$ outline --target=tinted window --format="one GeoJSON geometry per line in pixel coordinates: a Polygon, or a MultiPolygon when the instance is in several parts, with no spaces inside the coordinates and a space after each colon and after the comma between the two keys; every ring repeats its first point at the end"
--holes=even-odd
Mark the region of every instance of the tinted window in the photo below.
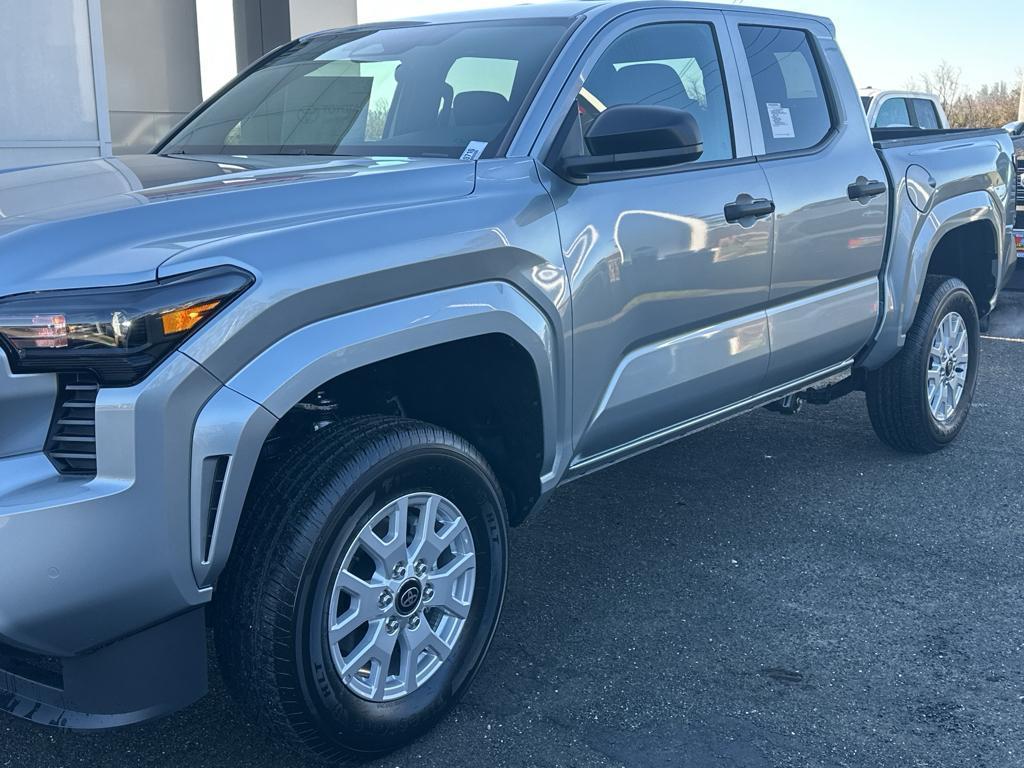
{"type": "Polygon", "coordinates": [[[934,103],[925,99],[914,99],[913,104],[917,119],[917,125],[923,129],[941,129],[941,123],[934,103]]]}
{"type": "Polygon", "coordinates": [[[863,107],[865,112],[869,111],[874,97],[861,97],[863,107]]]}
{"type": "Polygon", "coordinates": [[[288,47],[222,95],[179,132],[163,151],[190,154],[272,154],[460,156],[471,142],[485,142],[493,152],[510,129],[514,116],[564,33],[566,21],[545,19],[519,22],[453,24],[353,30],[311,37],[288,47]]]}
{"type": "Polygon", "coordinates": [[[741,26],[740,30],[752,78],[766,149],[769,154],[810,148],[821,142],[831,129],[832,122],[822,80],[808,33],[799,30],[756,26],[741,26]]]}
{"type": "Polygon", "coordinates": [[[686,111],[695,117],[703,133],[704,149],[701,161],[712,161],[734,158],[734,151],[728,106],[717,43],[711,26],[697,23],[673,23],[641,27],[626,33],[611,44],[594,67],[578,98],[580,121],[578,135],[582,136],[596,117],[607,108],[627,104],[662,105],[686,111]]]}
{"type": "Polygon", "coordinates": [[[889,98],[883,102],[875,121],[875,127],[881,128],[898,127],[911,127],[913,123],[910,116],[907,100],[902,98],[889,98]]]}

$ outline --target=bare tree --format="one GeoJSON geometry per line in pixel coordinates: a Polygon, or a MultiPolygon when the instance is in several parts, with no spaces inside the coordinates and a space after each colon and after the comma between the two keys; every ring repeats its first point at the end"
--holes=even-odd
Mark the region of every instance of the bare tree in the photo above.
{"type": "Polygon", "coordinates": [[[948,116],[954,108],[957,102],[963,96],[962,81],[962,70],[944,61],[929,73],[922,74],[918,80],[912,82],[912,87],[917,90],[922,90],[937,95],[948,116]]]}
{"type": "Polygon", "coordinates": [[[940,101],[949,119],[951,127],[958,128],[985,127],[999,127],[1015,119],[1018,109],[1024,107],[1019,101],[1024,98],[1024,88],[1019,97],[1014,84],[1024,76],[1024,72],[1018,71],[1017,79],[1011,83],[1003,80],[970,91],[962,84],[962,71],[945,61],[930,73],[926,73],[910,83],[910,87],[936,94],[940,101]]]}
{"type": "Polygon", "coordinates": [[[1021,96],[1020,101],[1017,105],[1017,119],[1024,121],[1024,69],[1017,70],[1017,79],[1021,81],[1021,96]]]}

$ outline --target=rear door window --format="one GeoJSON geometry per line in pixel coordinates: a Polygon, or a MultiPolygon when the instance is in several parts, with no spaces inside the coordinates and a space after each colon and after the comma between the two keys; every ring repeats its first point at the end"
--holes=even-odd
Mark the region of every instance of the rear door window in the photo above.
{"type": "Polygon", "coordinates": [[[802,30],[741,24],[740,31],[751,75],[767,154],[808,149],[817,145],[828,135],[833,123],[823,80],[809,34],[802,30]]]}
{"type": "Polygon", "coordinates": [[[914,111],[916,116],[916,125],[923,129],[941,129],[941,124],[935,104],[931,101],[926,99],[912,99],[914,111]]]}

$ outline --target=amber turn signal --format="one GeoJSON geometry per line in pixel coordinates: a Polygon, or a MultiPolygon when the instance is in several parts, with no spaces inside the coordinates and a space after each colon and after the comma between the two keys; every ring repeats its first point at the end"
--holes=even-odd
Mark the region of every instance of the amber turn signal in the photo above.
{"type": "Polygon", "coordinates": [[[162,328],[165,335],[173,335],[185,332],[190,330],[215,311],[221,302],[214,301],[182,309],[174,310],[161,315],[162,328]]]}

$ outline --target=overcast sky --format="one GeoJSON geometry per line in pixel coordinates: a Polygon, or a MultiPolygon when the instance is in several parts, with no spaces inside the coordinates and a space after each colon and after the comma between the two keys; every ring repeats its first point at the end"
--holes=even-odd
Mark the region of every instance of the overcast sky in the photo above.
{"type": "MultiPolygon", "coordinates": [[[[1024,45],[1020,34],[1024,23],[1024,2],[1018,0],[823,0],[743,0],[742,5],[780,8],[829,16],[836,24],[838,38],[860,87],[903,88],[908,80],[933,69],[944,59],[962,69],[965,83],[974,86],[1001,80],[1013,81],[1016,68],[1024,67],[1024,45]]],[[[360,22],[377,21],[434,12],[511,4],[510,0],[359,0],[360,22]]]]}

